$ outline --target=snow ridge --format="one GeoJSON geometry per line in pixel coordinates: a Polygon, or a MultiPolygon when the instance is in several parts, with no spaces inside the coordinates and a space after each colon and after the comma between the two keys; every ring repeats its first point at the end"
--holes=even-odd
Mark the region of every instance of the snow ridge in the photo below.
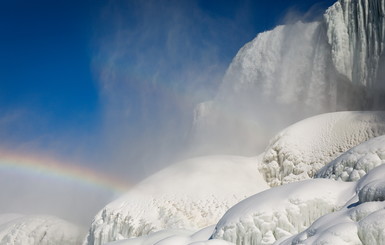
{"type": "MultiPolygon", "coordinates": [[[[372,138],[385,134],[385,112],[381,111],[367,112],[339,112],[323,114],[303,120],[285,129],[272,139],[270,144],[266,149],[259,167],[260,171],[269,185],[274,186],[306,179],[312,178],[321,168],[344,152],[353,147],[372,138]]],[[[324,173],[323,177],[326,177],[324,173]]]]}

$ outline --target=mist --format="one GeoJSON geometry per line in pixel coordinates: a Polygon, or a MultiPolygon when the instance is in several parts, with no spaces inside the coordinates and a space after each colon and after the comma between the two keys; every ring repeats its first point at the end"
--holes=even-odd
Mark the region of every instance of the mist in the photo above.
{"type": "Polygon", "coordinates": [[[168,165],[185,157],[189,150],[194,108],[199,103],[214,97],[225,71],[241,44],[247,37],[247,25],[242,28],[245,16],[240,15],[247,6],[238,6],[239,9],[234,11],[233,19],[213,16],[203,10],[199,1],[169,1],[160,3],[159,1],[114,1],[104,11],[102,28],[96,39],[96,55],[93,60],[93,66],[101,90],[103,109],[103,123],[108,161],[113,163],[112,169],[122,170],[134,180],[138,180],[168,165]]]}
{"type": "MultiPolygon", "coordinates": [[[[47,113],[46,108],[28,105],[30,97],[26,97],[27,104],[1,111],[0,134],[5,141],[0,144],[4,151],[12,150],[17,155],[31,155],[32,159],[46,154],[60,162],[70,162],[127,182],[129,187],[155,172],[173,163],[186,158],[208,154],[224,154],[257,155],[267,144],[269,138],[281,128],[311,113],[299,113],[294,104],[289,103],[298,93],[299,84],[295,87],[290,84],[296,80],[282,80],[280,84],[285,86],[273,85],[270,91],[280,91],[281,101],[269,100],[276,95],[272,92],[263,99],[255,98],[255,93],[261,96],[260,87],[255,87],[247,92],[248,97],[236,97],[249,88],[232,94],[234,82],[241,71],[235,65],[227,70],[238,50],[246,43],[252,40],[257,33],[271,29],[278,23],[295,23],[302,14],[292,10],[284,19],[281,15],[283,10],[267,10],[266,6],[258,8],[253,1],[232,1],[228,7],[221,7],[221,3],[208,4],[204,1],[161,1],[119,0],[109,1],[99,9],[97,19],[93,22],[90,52],[90,68],[93,74],[92,99],[96,101],[91,113],[80,112],[76,117],[59,109],[64,107],[68,110],[77,103],[52,109],[47,113]],[[216,107],[207,122],[209,126],[200,129],[201,123],[198,109],[208,101],[216,107]],[[275,17],[266,17],[271,12],[275,17]]],[[[0,204],[0,212],[17,212],[31,214],[53,214],[87,226],[99,209],[119,195],[112,191],[75,183],[70,180],[64,181],[34,173],[15,173],[7,169],[1,173],[1,192],[8,201],[0,204]]],[[[303,34],[301,28],[293,26],[287,28],[287,51],[295,45],[303,34]]],[[[281,65],[291,63],[294,50],[281,65]]],[[[306,20],[313,20],[317,14],[306,14],[306,20]]],[[[319,111],[330,111],[323,106],[319,111]]],[[[291,66],[285,70],[290,72],[291,66]]]]}

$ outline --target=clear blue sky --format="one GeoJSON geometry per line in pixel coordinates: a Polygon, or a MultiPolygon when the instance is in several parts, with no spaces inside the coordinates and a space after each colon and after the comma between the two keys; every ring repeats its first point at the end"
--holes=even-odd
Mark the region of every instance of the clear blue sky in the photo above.
{"type": "MultiPolygon", "coordinates": [[[[94,161],[102,156],[119,155],[120,162],[137,160],[134,155],[142,152],[128,150],[131,146],[140,147],[151,139],[155,148],[164,135],[156,135],[156,131],[176,128],[187,119],[171,119],[191,108],[192,104],[213,95],[219,77],[239,49],[259,32],[267,30],[284,21],[286,13],[304,13],[317,3],[316,9],[323,9],[335,1],[295,0],[231,1],[211,0],[183,1],[95,0],[15,0],[0,2],[0,134],[2,147],[19,150],[48,152],[62,156],[71,155],[94,161]],[[169,115],[168,121],[174,121],[174,125],[163,122],[165,114],[169,115]],[[202,95],[193,91],[206,91],[202,95]]],[[[179,140],[171,139],[174,144],[179,140]]]]}

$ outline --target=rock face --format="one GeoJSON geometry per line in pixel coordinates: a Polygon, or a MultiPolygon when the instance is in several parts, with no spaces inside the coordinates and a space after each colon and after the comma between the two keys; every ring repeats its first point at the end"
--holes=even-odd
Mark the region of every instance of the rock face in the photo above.
{"type": "Polygon", "coordinates": [[[196,108],[195,117],[194,135],[198,145],[209,147],[214,151],[220,149],[236,154],[257,154],[271,137],[273,133],[297,121],[320,113],[344,110],[384,109],[385,93],[384,51],[385,39],[384,8],[385,0],[340,0],[328,9],[321,20],[317,22],[307,23],[298,22],[293,24],[279,26],[272,30],[260,34],[240,50],[230,65],[227,71],[216,97],[211,102],[203,103],[196,108]]]}
{"type": "Polygon", "coordinates": [[[55,217],[49,216],[30,216],[10,214],[0,215],[0,244],[15,245],[80,245],[86,233],[85,229],[79,227],[70,223],[55,217]]]}
{"type": "Polygon", "coordinates": [[[141,236],[164,229],[179,229],[196,230],[216,223],[223,214],[232,206],[245,198],[269,187],[258,173],[255,158],[228,156],[211,156],[187,160],[171,166],[163,170],[143,181],[122,197],[109,204],[97,214],[92,224],[87,240],[84,244],[93,245],[100,245],[112,241],[141,236]]]}

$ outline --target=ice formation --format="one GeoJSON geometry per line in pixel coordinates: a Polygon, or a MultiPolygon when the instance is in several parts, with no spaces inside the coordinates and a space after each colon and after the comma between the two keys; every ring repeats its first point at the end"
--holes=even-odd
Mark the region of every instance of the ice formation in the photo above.
{"type": "Polygon", "coordinates": [[[276,243],[278,245],[301,244],[344,244],[349,245],[353,244],[372,245],[379,245],[385,243],[385,187],[384,179],[385,173],[385,165],[380,165],[372,170],[366,175],[354,184],[355,185],[356,193],[351,200],[349,200],[341,210],[324,216],[317,220],[309,227],[304,231],[294,236],[282,240],[276,243]]]}
{"type": "Polygon", "coordinates": [[[312,179],[276,187],[250,197],[239,203],[233,207],[221,218],[216,227],[212,237],[229,241],[239,245],[273,244],[276,240],[289,235],[293,235],[307,228],[313,221],[322,216],[337,210],[343,206],[354,195],[355,185],[347,182],[337,182],[332,180],[322,179],[312,179]]]}
{"type": "Polygon", "coordinates": [[[332,161],[324,167],[317,172],[316,177],[321,178],[329,178],[337,180],[348,181],[357,181],[365,175],[372,169],[380,165],[385,163],[385,136],[381,136],[372,139],[357,146],[351,149],[332,161]]]}
{"type": "Polygon", "coordinates": [[[376,111],[378,112],[339,112],[323,114],[303,120],[287,128],[282,131],[272,139],[264,154],[259,166],[260,171],[268,183],[272,186],[288,183],[313,177],[316,172],[332,160],[347,150],[371,138],[385,134],[385,112],[376,111]]]}
{"type": "Polygon", "coordinates": [[[86,230],[75,225],[55,217],[49,216],[32,216],[13,214],[2,214],[0,217],[0,244],[13,245],[77,245],[81,243],[86,234],[86,230]]]}
{"type": "Polygon", "coordinates": [[[169,167],[148,178],[135,187],[125,195],[109,204],[97,214],[92,224],[89,235],[85,244],[100,245],[110,241],[120,240],[125,238],[136,237],[164,229],[176,229],[181,228],[189,230],[196,230],[216,223],[221,216],[233,205],[245,198],[269,187],[258,173],[255,158],[228,156],[210,156],[187,160],[169,167]]]}
{"type": "Polygon", "coordinates": [[[227,241],[215,239],[209,239],[212,233],[215,226],[210,226],[198,231],[194,233],[185,231],[177,230],[167,230],[153,233],[149,235],[136,238],[128,239],[115,242],[108,243],[108,245],[235,245],[227,241]]]}
{"type": "Polygon", "coordinates": [[[309,116],[339,110],[357,110],[383,108],[385,86],[383,82],[385,77],[384,66],[385,21],[384,0],[339,0],[325,12],[324,17],[317,22],[288,24],[260,34],[241,49],[233,60],[228,69],[216,97],[212,101],[197,106],[195,114],[195,138],[199,145],[212,146],[240,154],[256,154],[276,130],[309,116]]]}

